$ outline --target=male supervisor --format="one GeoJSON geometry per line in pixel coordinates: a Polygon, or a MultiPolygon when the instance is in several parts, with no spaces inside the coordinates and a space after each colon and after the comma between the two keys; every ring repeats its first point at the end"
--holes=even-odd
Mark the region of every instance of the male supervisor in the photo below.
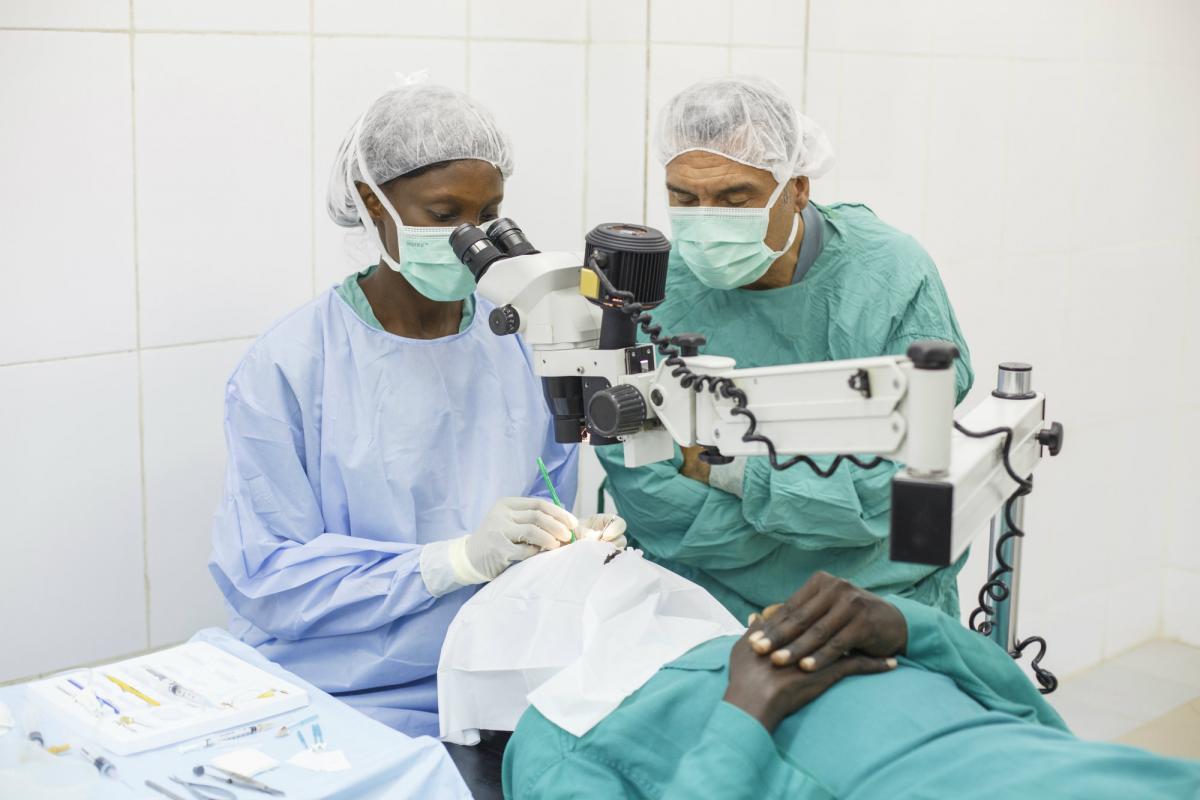
{"type": "MultiPolygon", "coordinates": [[[[656,151],[665,168],[673,241],[665,301],[652,313],[667,334],[700,333],[708,340],[702,352],[736,358],[739,368],[901,354],[917,339],[940,339],[956,344],[962,356],[956,365],[957,401],[962,401],[973,380],[968,350],[934,263],[915,240],[883,223],[866,206],[854,204],[819,205],[810,201],[810,180],[827,172],[834,160],[826,137],[816,125],[798,113],[779,86],[759,77],[726,77],[696,83],[668,101],[657,122],[656,151]]],[[[903,595],[958,616],[955,578],[961,563],[945,569],[889,561],[887,544],[891,479],[898,466],[888,462],[869,470],[845,463],[830,477],[823,479],[802,463],[783,471],[774,470],[766,457],[737,458],[730,464],[711,467],[699,459],[701,448],[686,448],[671,461],[627,470],[621,446],[598,448],[609,485],[632,540],[651,557],[705,587],[740,619],[795,590],[820,569],[878,593],[903,595]]],[[[825,467],[832,457],[816,458],[825,467]]]]}

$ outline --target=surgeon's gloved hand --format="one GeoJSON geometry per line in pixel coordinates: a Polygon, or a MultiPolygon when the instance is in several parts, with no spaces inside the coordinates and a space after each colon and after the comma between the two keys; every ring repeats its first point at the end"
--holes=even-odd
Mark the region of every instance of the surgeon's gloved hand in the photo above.
{"type": "Polygon", "coordinates": [[[545,500],[536,498],[504,498],[495,504],[474,533],[460,538],[427,544],[421,549],[420,572],[430,594],[437,597],[464,586],[487,582],[494,579],[510,565],[544,550],[554,549],[571,540],[571,530],[578,528],[579,522],[571,513],[545,500]]]}
{"type": "Polygon", "coordinates": [[[619,549],[626,548],[627,540],[625,536],[626,522],[621,517],[611,514],[596,514],[580,520],[579,525],[576,529],[578,539],[610,542],[619,549]]]}

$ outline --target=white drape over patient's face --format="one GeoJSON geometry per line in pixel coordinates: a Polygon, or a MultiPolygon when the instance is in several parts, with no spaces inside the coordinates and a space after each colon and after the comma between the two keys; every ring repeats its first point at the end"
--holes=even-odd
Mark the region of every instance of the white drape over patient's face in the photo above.
{"type": "Polygon", "coordinates": [[[447,633],[438,668],[438,696],[441,738],[458,743],[475,743],[478,730],[513,730],[519,717],[532,702],[546,718],[578,737],[584,734],[666,664],[701,643],[720,636],[744,633],[744,628],[707,591],[664,568],[643,559],[639,550],[618,551],[610,544],[585,540],[516,564],[477,593],[458,613],[447,633]]]}

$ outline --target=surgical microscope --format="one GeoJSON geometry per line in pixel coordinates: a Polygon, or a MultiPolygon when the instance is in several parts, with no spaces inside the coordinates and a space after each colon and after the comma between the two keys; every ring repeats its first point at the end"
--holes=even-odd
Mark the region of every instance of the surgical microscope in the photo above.
{"type": "Polygon", "coordinates": [[[684,332],[666,336],[648,313],[664,299],[670,243],[660,231],[639,224],[605,223],[587,233],[584,253],[538,251],[512,219],[499,219],[485,229],[464,223],[449,237],[454,252],[475,276],[479,293],[494,304],[488,322],[494,335],[521,335],[530,349],[553,420],[556,441],[603,446],[623,442],[626,467],[635,467],[674,457],[674,445],[703,447],[700,458],[710,464],[728,463],[736,456],[765,456],[775,470],[802,467],[828,478],[846,461],[868,470],[889,460],[901,466],[893,477],[889,543],[891,560],[942,566],[953,565],[990,520],[990,573],[969,624],[1018,659],[1029,644],[1039,646],[1031,666],[1044,694],[1054,690],[1058,681],[1040,665],[1046,645],[1040,637],[1019,638],[1016,631],[1024,503],[1044,451],[1056,456],[1063,443],[1063,426],[1045,421],[1045,397],[1032,389],[1032,367],[1021,363],[1001,363],[995,391],[961,420],[955,421],[955,346],[941,341],[916,341],[905,355],[739,369],[732,358],[700,352],[705,338],[684,332]],[[835,456],[822,467],[813,455],[835,456]]]}

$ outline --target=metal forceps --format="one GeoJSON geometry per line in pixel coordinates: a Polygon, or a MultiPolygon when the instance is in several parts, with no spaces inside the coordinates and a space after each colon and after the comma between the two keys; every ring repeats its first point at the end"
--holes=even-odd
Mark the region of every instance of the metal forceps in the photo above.
{"type": "Polygon", "coordinates": [[[196,800],[237,800],[237,795],[230,790],[217,786],[187,781],[171,775],[170,780],[186,788],[196,800]]]}

